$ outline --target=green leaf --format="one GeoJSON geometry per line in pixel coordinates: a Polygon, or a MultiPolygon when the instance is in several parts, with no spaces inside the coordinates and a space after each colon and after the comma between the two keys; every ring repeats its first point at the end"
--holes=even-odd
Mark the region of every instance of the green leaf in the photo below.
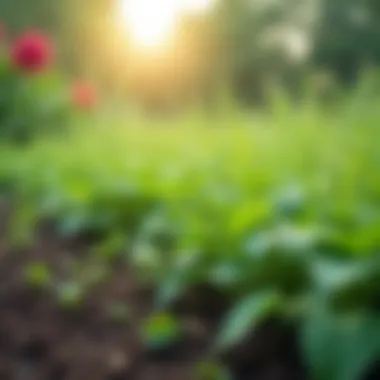
{"type": "Polygon", "coordinates": [[[80,307],[83,303],[85,295],[85,290],[81,284],[77,282],[68,282],[61,285],[57,288],[57,294],[60,305],[63,309],[76,309],[80,307]]]}
{"type": "Polygon", "coordinates": [[[165,269],[165,273],[157,291],[156,300],[158,308],[163,308],[167,306],[172,302],[176,300],[184,294],[186,290],[190,285],[201,281],[204,277],[204,263],[199,261],[199,257],[197,252],[185,251],[178,254],[174,259],[171,265],[167,264],[165,269]]]}
{"type": "Polygon", "coordinates": [[[102,260],[111,261],[118,257],[125,249],[127,245],[127,239],[126,234],[118,231],[114,231],[110,236],[97,246],[93,248],[93,252],[94,257],[97,257],[102,260]]]}
{"type": "Polygon", "coordinates": [[[155,350],[159,350],[164,349],[170,346],[178,341],[181,337],[181,327],[179,323],[173,316],[163,313],[159,313],[161,314],[156,314],[147,319],[143,325],[141,330],[143,342],[149,348],[155,350]]]}
{"type": "Polygon", "coordinates": [[[319,289],[325,292],[329,292],[339,290],[361,279],[368,271],[368,266],[366,262],[337,260],[331,259],[319,259],[313,263],[313,275],[315,283],[319,289]]]}
{"type": "Polygon", "coordinates": [[[252,329],[265,318],[275,311],[279,309],[281,302],[281,298],[277,292],[269,291],[261,293],[256,293],[241,300],[228,314],[223,324],[219,335],[216,341],[216,349],[219,351],[224,350],[236,344],[252,329]]]}
{"type": "Polygon", "coordinates": [[[81,211],[83,210],[79,210],[75,213],[72,213],[67,216],[60,221],[59,230],[60,234],[64,237],[67,237],[72,236],[84,230],[86,226],[88,221],[88,217],[85,212],[81,211]]]}
{"type": "Polygon", "coordinates": [[[367,308],[376,304],[380,290],[377,279],[380,272],[377,258],[367,258],[369,259],[353,260],[319,259],[313,262],[314,285],[316,289],[322,297],[331,301],[333,305],[340,309],[353,309],[363,307],[367,308]]]}
{"type": "Polygon", "coordinates": [[[229,260],[231,261],[217,263],[212,269],[210,275],[212,282],[219,286],[234,286],[239,283],[239,280],[241,280],[242,274],[244,269],[247,268],[247,264],[244,268],[245,262],[241,263],[235,258],[235,260],[229,260]]]}
{"type": "Polygon", "coordinates": [[[301,211],[305,207],[306,201],[306,197],[303,189],[298,184],[294,184],[284,189],[278,196],[275,202],[276,209],[279,214],[286,216],[293,216],[301,211]]]}
{"type": "Polygon", "coordinates": [[[182,295],[186,289],[188,284],[185,276],[180,274],[176,275],[176,274],[171,275],[169,274],[163,281],[160,285],[158,289],[156,299],[157,307],[161,308],[165,307],[182,295]]]}
{"type": "Polygon", "coordinates": [[[313,376],[314,380],[360,380],[365,373],[369,368],[378,358],[380,354],[380,318],[376,315],[357,315],[351,316],[345,315],[343,316],[324,311],[317,313],[312,313],[310,317],[306,321],[303,332],[303,338],[304,352],[313,376]]]}
{"type": "Polygon", "coordinates": [[[45,288],[52,283],[52,278],[49,269],[46,264],[38,262],[34,262],[36,263],[29,264],[26,270],[25,277],[27,282],[31,287],[36,288],[45,288]]]}

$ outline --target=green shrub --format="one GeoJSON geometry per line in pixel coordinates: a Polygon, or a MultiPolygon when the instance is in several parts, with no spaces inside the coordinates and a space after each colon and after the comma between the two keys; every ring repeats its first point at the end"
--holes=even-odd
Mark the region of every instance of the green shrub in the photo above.
{"type": "Polygon", "coordinates": [[[15,69],[7,60],[0,60],[0,138],[18,143],[27,142],[39,135],[56,131],[67,125],[70,113],[70,109],[63,81],[55,73],[46,73],[37,77],[29,77],[15,69]]]}

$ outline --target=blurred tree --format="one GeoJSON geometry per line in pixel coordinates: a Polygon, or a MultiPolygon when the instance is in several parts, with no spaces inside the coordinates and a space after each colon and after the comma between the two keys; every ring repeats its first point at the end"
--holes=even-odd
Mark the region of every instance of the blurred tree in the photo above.
{"type": "Polygon", "coordinates": [[[249,102],[265,100],[265,89],[269,82],[278,81],[294,86],[300,76],[295,74],[307,60],[309,49],[310,33],[312,29],[312,22],[309,15],[313,2],[305,0],[221,0],[219,8],[220,40],[223,46],[225,61],[228,66],[229,78],[238,97],[249,102]]]}
{"type": "Polygon", "coordinates": [[[361,68],[370,65],[378,65],[380,62],[380,2],[376,0],[321,0],[321,13],[314,39],[315,50],[313,56],[313,61],[315,65],[326,68],[331,69],[343,83],[352,83],[356,78],[361,68]]]}

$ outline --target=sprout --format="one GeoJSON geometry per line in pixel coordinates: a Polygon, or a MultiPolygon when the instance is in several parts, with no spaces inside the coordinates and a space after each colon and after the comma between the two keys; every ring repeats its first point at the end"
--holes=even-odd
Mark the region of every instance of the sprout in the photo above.
{"type": "Polygon", "coordinates": [[[52,279],[50,271],[46,264],[37,262],[29,264],[25,272],[25,277],[26,281],[30,287],[34,288],[43,289],[48,287],[52,283],[52,279]]]}
{"type": "Polygon", "coordinates": [[[75,309],[79,308],[82,304],[85,296],[85,291],[82,285],[76,282],[70,282],[60,285],[57,290],[59,302],[62,308],[67,309],[75,309]]]}
{"type": "Polygon", "coordinates": [[[166,349],[177,343],[181,336],[181,328],[177,320],[168,314],[156,314],[151,317],[146,321],[142,327],[142,339],[146,347],[153,350],[161,350],[166,349]]]}

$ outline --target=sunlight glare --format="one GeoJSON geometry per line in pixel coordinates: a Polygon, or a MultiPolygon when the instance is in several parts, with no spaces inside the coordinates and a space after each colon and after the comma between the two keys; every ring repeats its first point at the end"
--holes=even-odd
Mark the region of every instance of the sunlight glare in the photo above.
{"type": "Polygon", "coordinates": [[[214,0],[119,0],[119,11],[125,27],[137,44],[143,47],[156,47],[165,44],[174,32],[176,25],[180,20],[183,13],[188,12],[201,12],[206,10],[214,0]]]}
{"type": "Polygon", "coordinates": [[[126,27],[131,34],[133,39],[140,45],[144,47],[150,47],[160,45],[166,42],[172,33],[175,27],[178,12],[177,1],[175,0],[120,0],[120,10],[123,21],[126,27]]]}

